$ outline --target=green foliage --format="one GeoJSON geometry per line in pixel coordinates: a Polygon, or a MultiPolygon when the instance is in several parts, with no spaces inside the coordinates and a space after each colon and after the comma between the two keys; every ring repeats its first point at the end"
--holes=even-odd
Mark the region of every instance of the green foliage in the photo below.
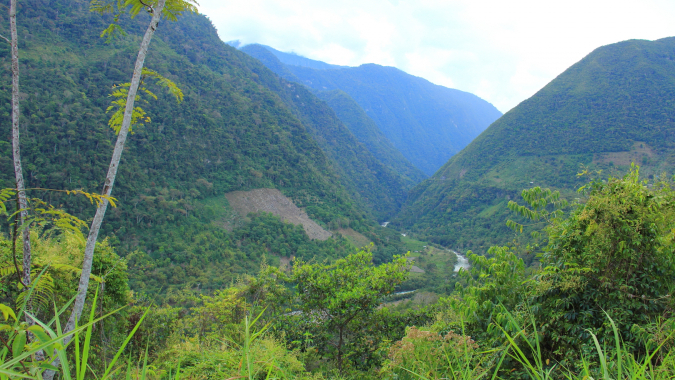
{"type": "Polygon", "coordinates": [[[650,187],[639,179],[639,168],[634,168],[623,178],[610,178],[606,181],[595,181],[588,186],[589,199],[565,220],[554,220],[548,227],[549,243],[540,259],[544,268],[537,276],[534,291],[535,309],[544,323],[542,329],[552,350],[562,357],[589,339],[592,330],[602,342],[612,338],[611,329],[607,324],[603,311],[611,316],[629,348],[640,344],[631,331],[632,325],[647,325],[652,319],[671,309],[672,280],[675,267],[673,260],[673,191],[668,183],[657,183],[650,187]]]}
{"type": "MultiPolygon", "coordinates": [[[[128,89],[131,83],[124,83],[124,84],[113,86],[113,90],[110,96],[114,99],[106,110],[107,113],[114,110],[107,124],[118,134],[122,125],[128,96],[128,89]]],[[[155,100],[159,98],[145,86],[145,80],[149,78],[154,79],[158,86],[166,88],[167,92],[175,97],[178,103],[182,102],[184,97],[183,93],[174,82],[162,76],[156,72],[144,67],[142,70],[141,82],[138,89],[139,93],[144,93],[155,100]]],[[[129,132],[132,132],[132,128],[136,125],[141,125],[144,123],[149,123],[151,120],[140,106],[134,106],[129,132]]],[[[135,97],[136,102],[143,100],[147,103],[139,94],[135,97]]]]}
{"type": "MultiPolygon", "coordinates": [[[[513,239],[513,233],[502,222],[510,217],[504,206],[510,200],[517,200],[522,189],[536,186],[560,191],[562,196],[572,199],[575,190],[586,181],[574,175],[586,169],[592,172],[601,170],[608,175],[621,176],[629,167],[631,162],[641,164],[643,178],[652,178],[673,170],[672,151],[675,122],[666,116],[675,111],[672,99],[675,94],[675,61],[662,58],[675,56],[675,38],[665,38],[657,41],[630,40],[599,48],[561,74],[536,94],[504,115],[448,162],[431,178],[412,190],[405,208],[391,224],[395,228],[409,230],[440,244],[483,253],[492,245],[504,245],[513,239]]],[[[514,221],[523,224],[524,219],[514,221]]]]}
{"type": "Polygon", "coordinates": [[[435,323],[435,327],[438,331],[461,330],[479,341],[486,347],[500,346],[502,342],[502,335],[495,325],[495,321],[501,325],[507,318],[507,314],[501,306],[506,306],[506,310],[517,310],[527,301],[526,280],[530,277],[523,262],[514,250],[507,247],[491,247],[488,253],[489,257],[477,255],[470,252],[466,253],[472,268],[467,271],[461,268],[459,274],[464,281],[456,284],[457,289],[453,294],[438,301],[442,317],[435,323]]]}
{"type": "MultiPolygon", "coordinates": [[[[451,331],[442,336],[436,332],[414,327],[407,329],[405,337],[391,346],[389,353],[389,359],[381,370],[381,374],[394,375],[398,379],[432,379],[447,378],[469,380],[487,378],[493,363],[482,363],[489,357],[487,352],[479,352],[479,345],[469,337],[455,333],[451,331]]],[[[494,373],[496,374],[500,366],[501,362],[495,366],[494,373]]]]}
{"type": "MultiPolygon", "coordinates": [[[[143,10],[148,12],[156,6],[157,0],[152,1],[130,0],[91,0],[90,5],[90,11],[102,14],[112,13],[114,15],[112,23],[102,31],[100,37],[106,37],[109,43],[116,37],[126,35],[123,28],[119,25],[120,15],[124,14],[128,12],[133,20],[143,10]]],[[[175,22],[185,12],[196,14],[197,12],[196,1],[192,0],[167,0],[162,11],[163,18],[175,22]]]]}
{"type": "Polygon", "coordinates": [[[297,61],[290,63],[293,57],[287,60],[288,55],[263,46],[248,45],[241,50],[261,59],[273,71],[288,80],[303,84],[317,91],[341,90],[352,97],[376,124],[380,130],[408,161],[427,175],[431,175],[453,155],[457,153],[501,115],[495,107],[472,94],[431,84],[426,80],[410,75],[392,67],[385,67],[373,64],[367,64],[356,67],[329,67],[332,69],[316,69],[297,61]],[[265,56],[265,49],[274,54],[281,60],[286,60],[287,64],[268,65],[272,60],[265,56]]]}
{"type": "MultiPolygon", "coordinates": [[[[4,344],[0,351],[0,378],[5,379],[25,378],[30,379],[41,379],[45,370],[58,370],[52,364],[57,357],[61,362],[62,373],[63,379],[72,379],[71,372],[74,364],[76,379],[83,379],[91,369],[88,363],[89,354],[92,347],[91,341],[93,324],[99,323],[107,317],[119,311],[118,309],[100,318],[95,318],[96,302],[99,296],[96,292],[88,322],[65,334],[61,331],[60,320],[61,315],[71,302],[58,311],[55,306],[53,316],[49,322],[43,322],[31,315],[34,325],[19,321],[25,315],[30,315],[27,309],[27,298],[18,309],[18,313],[8,306],[0,304],[0,308],[6,323],[0,323],[0,340],[4,344]],[[63,344],[63,339],[70,335],[75,335],[75,363],[70,362],[67,352],[68,347],[63,344]],[[81,357],[78,335],[86,329],[84,344],[81,357]],[[38,357],[37,352],[43,352],[42,358],[38,357]]],[[[109,375],[126,344],[134,333],[134,328],[109,365],[108,369],[102,376],[96,378],[110,379],[109,375]]],[[[35,282],[39,281],[44,271],[36,277],[35,282]]],[[[34,289],[30,288],[29,293],[34,289]]]]}
{"type": "Polygon", "coordinates": [[[408,267],[406,257],[397,257],[391,262],[375,267],[372,263],[372,254],[368,251],[361,251],[329,264],[307,264],[298,260],[294,265],[291,280],[296,283],[298,300],[302,309],[302,317],[320,324],[324,351],[333,344],[336,352],[331,355],[335,360],[338,368],[341,372],[345,353],[344,348],[348,342],[350,332],[362,324],[365,318],[373,313],[382,297],[393,292],[396,286],[406,280],[408,267]]]}
{"type": "MultiPolygon", "coordinates": [[[[515,248],[491,247],[487,257],[470,254],[471,271],[461,271],[464,286],[458,285],[458,291],[440,302],[440,318],[433,324],[437,331],[457,330],[460,325],[484,348],[496,348],[502,346],[506,337],[512,350],[504,361],[504,366],[530,378],[542,379],[555,378],[568,371],[571,378],[584,371],[594,377],[599,375],[593,363],[602,360],[601,367],[608,368],[605,363],[633,363],[634,377],[642,363],[652,362],[651,355],[669,341],[672,328],[657,327],[656,321],[660,319],[659,326],[672,326],[666,320],[672,317],[673,242],[673,191],[669,182],[648,183],[639,179],[639,169],[635,167],[624,177],[592,182],[581,189],[588,197],[581,203],[574,204],[570,213],[565,215],[559,207],[566,206],[555,193],[547,189],[536,188],[524,191],[523,195],[529,207],[512,204],[515,211],[533,221],[546,221],[542,234],[548,240],[540,256],[541,267],[527,269],[515,248]],[[617,346],[608,351],[607,345],[617,346]]],[[[668,350],[654,362],[669,361],[668,350]]]]}

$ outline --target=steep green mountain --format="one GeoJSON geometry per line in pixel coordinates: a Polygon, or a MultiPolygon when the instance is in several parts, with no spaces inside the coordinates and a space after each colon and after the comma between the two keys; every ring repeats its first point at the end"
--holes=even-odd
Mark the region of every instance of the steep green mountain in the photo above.
{"type": "MultiPolygon", "coordinates": [[[[304,233],[281,223],[279,218],[260,214],[232,229],[224,228],[232,210],[223,194],[233,191],[275,187],[325,227],[336,226],[355,228],[378,245],[377,261],[398,253],[395,233],[375,229],[360,200],[354,201],[343,183],[353,188],[364,183],[347,177],[345,169],[322,150],[314,135],[354,145],[343,148],[353,157],[367,153],[346,130],[323,102],[308,95],[303,98],[307,107],[300,113],[278,88],[288,85],[257,61],[222,42],[204,15],[184,16],[178,23],[161,22],[145,65],[175,81],[186,96],[181,105],[157,88],[158,100],[141,104],[153,121],[135,128],[127,144],[113,193],[120,205],[108,211],[102,231],[129,261],[133,288],[152,294],[188,286],[211,290],[231,282],[237,275],[256,270],[263,255],[296,255],[311,258],[343,256],[353,249],[338,235],[325,241],[310,241],[304,233]],[[313,113],[329,116],[323,133],[323,120],[307,126],[302,120],[313,113]]],[[[22,114],[21,122],[23,166],[28,187],[47,189],[83,189],[90,192],[100,191],[111,154],[115,135],[107,125],[111,86],[129,81],[140,39],[149,19],[144,14],[122,24],[128,34],[107,45],[98,35],[110,20],[89,12],[89,3],[81,0],[28,0],[20,3],[19,18],[22,114]]],[[[52,191],[34,190],[30,193],[87,220],[95,211],[88,200],[52,191]]],[[[0,187],[14,187],[8,127],[0,129],[0,187]]],[[[9,126],[9,74],[0,78],[0,121],[9,126]]],[[[382,184],[373,174],[384,167],[358,161],[349,169],[377,186],[382,184]]],[[[406,193],[398,189],[390,193],[399,205],[406,193]]],[[[8,62],[9,46],[1,45],[0,54],[8,62]]]]}
{"type": "Polygon", "coordinates": [[[372,120],[376,123],[380,130],[411,163],[428,175],[432,175],[440,167],[453,155],[457,153],[501,115],[497,109],[485,101],[472,94],[436,85],[392,67],[385,67],[373,64],[366,64],[359,67],[316,69],[300,65],[286,64],[279,66],[270,59],[270,52],[277,57],[271,48],[261,45],[248,45],[241,49],[259,59],[279,75],[291,81],[295,80],[317,91],[334,90],[342,90],[354,99],[372,120]]]}
{"type": "Polygon", "coordinates": [[[340,90],[316,92],[317,96],[329,105],[340,119],[349,129],[359,141],[363,143],[370,152],[383,163],[406,178],[411,186],[417,184],[427,177],[423,172],[411,164],[393,145],[382,133],[374,122],[368,116],[358,104],[347,94],[340,90]]]}
{"type": "Polygon", "coordinates": [[[339,177],[340,182],[361,209],[367,210],[380,221],[387,220],[400,210],[407,197],[407,190],[416,183],[400,174],[377,159],[348,129],[329,106],[314,95],[304,86],[288,82],[275,76],[263,66],[250,67],[254,73],[260,74],[261,82],[278,95],[293,114],[302,122],[319,146],[333,163],[333,168],[339,177]]]}
{"type": "Polygon", "coordinates": [[[655,41],[631,40],[599,48],[565,71],[536,94],[500,118],[463,150],[446,163],[433,177],[417,186],[411,193],[409,202],[393,224],[431,237],[434,241],[459,248],[483,249],[492,244],[505,242],[511,235],[503,222],[513,215],[505,208],[509,199],[518,199],[522,189],[537,186],[561,189],[567,196],[574,197],[572,190],[589,179],[575,176],[586,167],[591,171],[603,170],[603,176],[624,174],[631,162],[640,163],[642,176],[660,175],[662,171],[672,172],[675,162],[675,37],[655,41]]]}
{"type": "MultiPolygon", "coordinates": [[[[383,164],[402,176],[408,188],[420,182],[427,176],[410,163],[391,143],[379,130],[377,126],[365,113],[358,104],[345,93],[338,90],[331,91],[314,91],[315,95],[327,102],[339,118],[341,122],[347,126],[352,133],[370,152],[377,159],[383,164]]],[[[265,46],[255,44],[246,46],[241,50],[259,60],[266,66],[279,75],[289,81],[299,83],[300,81],[282,62],[278,57],[299,57],[294,55],[280,52],[265,46]]],[[[311,66],[320,67],[317,63],[311,66]]],[[[318,61],[307,60],[314,62],[323,63],[318,61]]]]}

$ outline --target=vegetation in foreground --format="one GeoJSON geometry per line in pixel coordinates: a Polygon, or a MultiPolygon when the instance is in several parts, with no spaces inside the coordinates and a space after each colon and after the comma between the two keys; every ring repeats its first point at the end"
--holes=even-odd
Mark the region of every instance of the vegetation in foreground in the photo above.
{"type": "MultiPolygon", "coordinates": [[[[675,273],[673,260],[675,192],[670,182],[649,183],[640,180],[637,166],[624,177],[592,181],[581,190],[583,197],[573,205],[562,201],[557,193],[538,188],[523,191],[527,207],[512,203],[511,208],[541,226],[535,241],[546,242],[539,246],[491,248],[488,257],[468,253],[472,268],[460,272],[455,291],[432,305],[403,311],[380,306],[383,300],[408,278],[410,263],[405,256],[381,265],[373,265],[372,254],[367,249],[333,262],[307,263],[297,259],[287,270],[264,265],[257,276],[240,278],[235,285],[206,296],[186,290],[163,305],[151,305],[128,290],[124,263],[105,242],[99,243],[98,263],[94,265],[97,286],[86,312],[94,332],[79,330],[80,347],[63,347],[64,359],[74,363],[87,347],[85,378],[100,378],[110,368],[110,378],[173,379],[178,372],[181,379],[268,378],[514,379],[519,378],[542,379],[669,379],[675,375],[675,322],[672,296],[675,273]],[[528,267],[518,255],[523,250],[538,251],[538,265],[528,267]],[[121,347],[124,356],[114,361],[121,347]]],[[[69,304],[74,273],[68,268],[77,268],[85,239],[77,230],[55,228],[32,232],[36,268],[51,286],[35,286],[36,318],[56,333],[50,344],[59,343],[54,312],[69,304]],[[59,265],[44,264],[60,257],[59,265]]],[[[35,377],[49,362],[22,355],[47,342],[37,334],[32,344],[22,344],[22,324],[17,321],[13,327],[3,328],[5,369],[35,377]]],[[[11,242],[3,239],[1,246],[5,269],[4,310],[25,311],[25,292],[13,272],[11,242]]],[[[511,226],[520,231],[521,225],[510,222],[511,226]]]]}

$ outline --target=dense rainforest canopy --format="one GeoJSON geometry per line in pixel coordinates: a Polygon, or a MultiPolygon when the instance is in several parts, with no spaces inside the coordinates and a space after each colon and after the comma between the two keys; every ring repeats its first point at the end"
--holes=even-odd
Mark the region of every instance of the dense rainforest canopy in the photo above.
{"type": "MultiPolygon", "coordinates": [[[[169,95],[157,90],[158,99],[141,105],[152,121],[134,128],[124,155],[113,196],[118,199],[118,207],[108,212],[102,231],[123,256],[134,252],[130,267],[133,288],[153,294],[168,287],[199,286],[214,289],[257,267],[261,255],[279,254],[278,247],[254,248],[245,242],[246,230],[228,232],[220,222],[233,216],[223,193],[260,188],[277,188],[326,227],[341,226],[358,230],[378,245],[376,256],[383,259],[403,250],[395,234],[379,229],[373,216],[384,219],[403,204],[409,182],[376,160],[339,121],[328,106],[301,88],[291,88],[257,61],[219,41],[216,31],[204,15],[187,15],[175,23],[167,22],[159,28],[145,65],[174,81],[186,96],[180,105],[169,95]]],[[[128,34],[109,43],[98,36],[108,20],[104,16],[89,12],[87,1],[57,1],[47,4],[37,0],[20,3],[19,32],[21,36],[22,154],[28,188],[51,189],[80,189],[98,193],[110,158],[114,133],[107,125],[110,114],[106,114],[112,85],[128,82],[139,33],[148,18],[142,14],[133,20],[121,20],[128,34]]],[[[28,195],[41,198],[86,220],[94,212],[88,200],[51,191],[33,190],[28,195]]],[[[1,130],[0,181],[3,187],[14,187],[8,129],[1,130]]],[[[337,234],[316,257],[341,257],[354,248],[337,234]]],[[[0,121],[9,122],[9,76],[3,76],[2,99],[0,121]]],[[[306,238],[302,249],[289,236],[284,254],[302,256],[302,250],[314,250],[317,245],[306,238]]],[[[263,228],[271,235],[281,222],[260,216],[271,224],[263,228]]],[[[0,51],[7,58],[10,49],[2,45],[0,51]]]]}

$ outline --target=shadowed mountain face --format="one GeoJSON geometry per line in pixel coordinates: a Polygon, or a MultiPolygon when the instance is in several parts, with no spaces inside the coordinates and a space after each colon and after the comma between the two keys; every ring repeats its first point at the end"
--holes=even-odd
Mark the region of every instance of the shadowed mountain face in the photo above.
{"type": "Polygon", "coordinates": [[[408,74],[395,68],[369,64],[358,67],[316,69],[307,64],[285,64],[272,49],[261,45],[249,45],[241,49],[258,59],[279,75],[291,81],[297,81],[317,91],[341,90],[355,100],[391,142],[411,163],[428,175],[432,174],[452,156],[457,153],[501,115],[495,107],[472,94],[432,84],[426,80],[408,74]]]}
{"type": "Polygon", "coordinates": [[[506,205],[509,199],[517,199],[524,188],[535,186],[558,188],[567,194],[589,179],[575,177],[584,165],[593,170],[603,170],[603,176],[624,174],[632,161],[642,166],[641,173],[645,176],[658,175],[662,171],[672,172],[675,162],[675,37],[652,41],[631,40],[599,48],[568,69],[536,94],[500,118],[461,152],[455,156],[432,177],[413,189],[407,205],[393,225],[425,233],[436,241],[459,247],[479,248],[506,241],[511,236],[504,223],[509,214],[506,205]]]}
{"type": "Polygon", "coordinates": [[[315,92],[317,96],[329,105],[340,119],[350,130],[359,141],[364,144],[371,153],[384,164],[392,169],[406,179],[406,183],[412,187],[428,177],[420,170],[413,165],[396,149],[386,136],[382,133],[374,122],[350,96],[341,90],[315,92]]]}

